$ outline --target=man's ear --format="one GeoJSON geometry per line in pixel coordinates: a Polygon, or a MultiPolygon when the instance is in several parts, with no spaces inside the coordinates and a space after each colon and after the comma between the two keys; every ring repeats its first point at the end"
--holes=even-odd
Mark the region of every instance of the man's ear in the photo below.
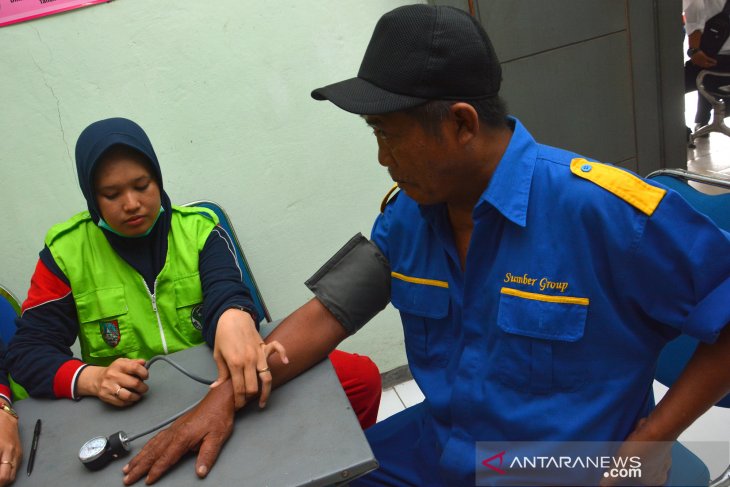
{"type": "Polygon", "coordinates": [[[464,102],[459,102],[451,105],[450,110],[452,118],[456,124],[456,138],[459,143],[465,145],[475,138],[479,132],[480,126],[478,114],[473,106],[464,102]]]}

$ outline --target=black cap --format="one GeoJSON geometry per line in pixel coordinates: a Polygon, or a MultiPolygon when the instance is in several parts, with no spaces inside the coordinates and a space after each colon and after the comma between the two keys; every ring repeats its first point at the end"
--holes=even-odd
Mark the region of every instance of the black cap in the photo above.
{"type": "Polygon", "coordinates": [[[376,26],[366,51],[357,77],[326,86],[312,91],[311,96],[318,100],[328,100],[344,110],[359,114],[377,114],[393,112],[416,106],[431,100],[474,100],[492,97],[498,94],[501,80],[501,66],[488,36],[479,23],[466,12],[452,7],[421,5],[411,5],[398,8],[382,16],[376,26]]]}

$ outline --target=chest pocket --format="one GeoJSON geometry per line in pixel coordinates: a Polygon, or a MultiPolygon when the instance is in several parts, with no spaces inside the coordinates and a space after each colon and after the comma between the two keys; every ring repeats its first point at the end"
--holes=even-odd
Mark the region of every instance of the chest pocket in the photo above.
{"type": "Polygon", "coordinates": [[[174,282],[175,298],[175,303],[177,319],[177,331],[180,335],[181,340],[189,346],[201,343],[203,339],[202,332],[204,320],[202,301],[203,301],[202,288],[198,272],[193,275],[178,279],[174,282]]]}
{"type": "Polygon", "coordinates": [[[99,289],[74,297],[79,321],[79,336],[82,353],[84,358],[97,365],[109,365],[115,358],[126,356],[140,348],[139,341],[132,323],[128,319],[128,307],[123,286],[99,289]]]}
{"type": "Polygon", "coordinates": [[[504,384],[519,390],[535,393],[548,393],[552,391],[568,391],[579,388],[586,380],[586,367],[575,361],[577,348],[582,347],[579,343],[583,337],[589,302],[587,298],[548,295],[525,292],[502,287],[497,318],[498,329],[494,347],[489,359],[489,374],[504,384]]]}
{"type": "Polygon", "coordinates": [[[446,365],[450,357],[454,341],[454,336],[451,321],[449,317],[449,308],[450,298],[448,284],[442,281],[418,280],[422,282],[412,282],[394,276],[392,280],[391,299],[393,306],[400,311],[404,328],[405,342],[409,363],[414,364],[422,368],[442,367],[446,365]]]}

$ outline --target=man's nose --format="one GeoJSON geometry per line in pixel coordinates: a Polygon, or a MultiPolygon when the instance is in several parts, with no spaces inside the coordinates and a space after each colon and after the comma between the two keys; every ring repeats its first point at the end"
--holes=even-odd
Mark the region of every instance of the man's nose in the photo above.
{"type": "Polygon", "coordinates": [[[378,151],[378,161],[382,166],[387,167],[392,166],[394,161],[390,149],[386,143],[381,138],[377,137],[378,151]]]}

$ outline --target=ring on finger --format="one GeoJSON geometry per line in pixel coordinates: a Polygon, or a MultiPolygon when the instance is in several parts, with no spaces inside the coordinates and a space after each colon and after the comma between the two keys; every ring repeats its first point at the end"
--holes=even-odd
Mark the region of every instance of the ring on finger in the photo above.
{"type": "Polygon", "coordinates": [[[0,464],[7,464],[11,466],[11,468],[13,468],[15,467],[15,463],[13,461],[3,460],[1,462],[0,460],[0,464]]]}
{"type": "Polygon", "coordinates": [[[115,397],[119,398],[119,393],[123,388],[122,386],[118,386],[118,387],[114,394],[115,397]]]}
{"type": "Polygon", "coordinates": [[[260,373],[270,372],[270,367],[266,367],[266,368],[259,370],[257,368],[257,373],[262,374],[260,373]]]}

